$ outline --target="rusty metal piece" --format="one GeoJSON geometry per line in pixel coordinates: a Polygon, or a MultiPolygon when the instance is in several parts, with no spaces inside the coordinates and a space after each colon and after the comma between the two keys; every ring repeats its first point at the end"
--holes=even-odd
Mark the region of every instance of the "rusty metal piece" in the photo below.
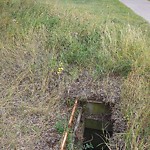
{"type": "Polygon", "coordinates": [[[68,128],[64,135],[64,137],[61,145],[60,150],[65,150],[66,142],[68,135],[69,129],[71,128],[74,116],[77,106],[78,102],[77,98],[74,105],[74,106],[72,110],[72,111],[68,125],[68,128]]]}

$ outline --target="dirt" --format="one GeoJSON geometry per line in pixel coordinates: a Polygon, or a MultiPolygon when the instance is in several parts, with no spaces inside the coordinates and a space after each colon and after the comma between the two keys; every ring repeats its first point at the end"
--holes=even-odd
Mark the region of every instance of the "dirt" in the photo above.
{"type": "Polygon", "coordinates": [[[63,97],[73,99],[77,98],[84,101],[88,100],[92,100],[99,101],[106,103],[114,104],[119,101],[120,97],[120,89],[121,81],[120,77],[109,77],[109,76],[97,79],[93,79],[91,76],[90,77],[86,71],[84,74],[80,75],[78,79],[77,79],[71,84],[67,87],[65,93],[63,97]]]}
{"type": "MultiPolygon", "coordinates": [[[[27,117],[27,122],[29,119],[30,123],[26,122],[26,124],[29,124],[37,126],[40,130],[43,129],[37,140],[34,139],[28,143],[23,143],[22,149],[31,149],[26,145],[34,142],[34,148],[32,149],[41,150],[59,150],[62,137],[62,133],[59,133],[55,127],[56,122],[62,119],[62,118],[66,118],[68,119],[70,115],[71,105],[69,108],[67,105],[67,99],[72,100],[72,104],[76,98],[80,100],[80,101],[84,103],[88,100],[92,100],[105,103],[110,105],[112,113],[111,115],[111,119],[113,122],[113,135],[111,139],[110,140],[110,144],[112,149],[116,150],[116,145],[121,150],[124,146],[124,142],[122,137],[121,135],[121,138],[119,133],[123,133],[126,129],[126,123],[121,113],[120,106],[120,102],[121,82],[121,78],[119,77],[110,76],[104,77],[97,79],[92,78],[87,72],[83,72],[79,77],[68,84],[64,88],[59,94],[59,97],[61,97],[62,103],[62,105],[57,106],[48,117],[49,118],[46,118],[44,113],[39,115],[38,117],[36,113],[35,116],[31,115],[33,117],[27,117]]],[[[52,87],[48,86],[48,93],[43,96],[43,95],[39,96],[38,93],[35,97],[36,101],[31,100],[33,101],[30,102],[29,93],[30,91],[21,96],[22,101],[29,101],[28,104],[35,102],[35,107],[39,105],[36,104],[42,104],[42,103],[45,98],[47,102],[52,91],[52,87]]],[[[14,104],[18,106],[13,106],[16,110],[12,111],[15,112],[20,109],[18,108],[20,105],[20,99],[19,95],[14,97],[14,104]],[[17,102],[17,98],[19,96],[18,100],[17,102]]],[[[5,97],[6,92],[0,95],[4,97],[5,97]]],[[[19,88],[23,88],[23,82],[22,84],[19,88]]],[[[37,87],[41,87],[40,83],[37,87]]],[[[80,140],[80,134],[79,136],[78,140],[79,138],[80,140]]],[[[39,91],[41,90],[40,88],[39,91]]]]}
{"type": "MultiPolygon", "coordinates": [[[[60,114],[64,114],[68,117],[70,115],[67,108],[64,109],[65,101],[69,99],[73,101],[77,98],[78,99],[82,102],[85,102],[90,99],[91,100],[102,102],[108,104],[109,104],[112,113],[111,116],[111,120],[113,123],[113,135],[110,140],[110,146],[112,150],[116,150],[116,145],[119,150],[123,150],[124,148],[124,142],[123,138],[120,133],[124,133],[126,129],[126,122],[121,112],[120,105],[121,83],[121,78],[119,77],[109,76],[98,79],[93,79],[93,77],[89,76],[87,72],[85,72],[79,76],[76,80],[71,82],[68,86],[66,86],[64,91],[61,95],[63,104],[59,109],[60,109],[60,114]]],[[[50,122],[47,130],[43,131],[41,135],[41,139],[37,144],[36,142],[37,146],[36,149],[41,149],[46,150],[50,149],[51,150],[59,150],[60,143],[62,135],[62,134],[57,133],[59,132],[54,128],[54,123],[50,122]]]]}
{"type": "Polygon", "coordinates": [[[39,141],[38,140],[35,144],[35,149],[38,150],[59,150],[60,148],[60,144],[62,136],[62,133],[59,133],[56,127],[56,123],[61,120],[63,121],[63,119],[67,117],[69,115],[69,111],[67,106],[65,106],[61,105],[63,106],[59,106],[55,109],[59,109],[58,110],[54,110],[56,111],[56,113],[54,112],[54,113],[50,115],[50,119],[48,120],[46,125],[45,126],[46,129],[41,133],[39,141]],[[59,112],[57,111],[59,110],[59,112]]]}
{"type": "Polygon", "coordinates": [[[44,131],[43,132],[41,138],[42,136],[41,140],[37,143],[36,144],[35,149],[39,150],[43,149],[41,150],[58,150],[59,148],[59,142],[61,138],[61,135],[57,133],[56,129],[52,127],[53,128],[48,129],[44,131]]]}

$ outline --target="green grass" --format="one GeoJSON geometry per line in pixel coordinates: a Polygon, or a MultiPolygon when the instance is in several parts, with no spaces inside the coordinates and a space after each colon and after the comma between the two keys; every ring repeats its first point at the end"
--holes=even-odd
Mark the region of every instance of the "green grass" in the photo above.
{"type": "Polygon", "coordinates": [[[1,99],[0,104],[1,128],[0,132],[1,144],[1,149],[19,149],[22,147],[27,147],[27,149],[33,149],[34,143],[39,137],[45,126],[41,123],[46,121],[49,115],[53,111],[52,107],[61,102],[58,96],[63,90],[65,84],[69,84],[70,81],[79,76],[80,73],[86,70],[92,75],[96,77],[103,76],[109,74],[113,74],[121,76],[124,80],[122,91],[122,110],[128,121],[128,129],[125,137],[126,141],[126,149],[149,149],[148,136],[150,134],[149,125],[150,123],[148,119],[150,114],[149,89],[150,57],[150,25],[116,0],[61,0],[54,2],[50,0],[45,0],[41,1],[37,0],[15,0],[7,1],[1,0],[0,3],[0,68],[0,91],[1,99]],[[33,116],[37,119],[37,123],[32,123],[33,116]],[[62,73],[58,74],[59,68],[63,68],[62,73]]]}

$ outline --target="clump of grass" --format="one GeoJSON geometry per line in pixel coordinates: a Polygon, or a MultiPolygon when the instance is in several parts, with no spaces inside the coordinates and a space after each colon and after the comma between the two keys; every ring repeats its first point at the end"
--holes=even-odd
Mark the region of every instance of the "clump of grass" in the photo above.
{"type": "Polygon", "coordinates": [[[60,119],[60,120],[56,122],[55,126],[55,130],[56,129],[58,133],[63,134],[65,130],[67,122],[65,121],[67,120],[64,120],[60,119]]]}

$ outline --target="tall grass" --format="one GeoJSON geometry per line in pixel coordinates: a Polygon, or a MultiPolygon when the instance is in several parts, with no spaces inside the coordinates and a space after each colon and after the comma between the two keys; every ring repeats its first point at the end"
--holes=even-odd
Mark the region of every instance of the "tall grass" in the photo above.
{"type": "Polygon", "coordinates": [[[128,129],[126,135],[126,141],[127,149],[137,149],[148,148],[149,122],[148,118],[149,114],[149,83],[148,85],[150,68],[149,57],[149,41],[150,37],[149,26],[137,17],[133,15],[133,21],[131,18],[125,19],[127,24],[119,13],[123,14],[123,11],[133,14],[124,7],[116,0],[112,2],[111,0],[107,1],[91,1],[61,1],[51,2],[53,1],[23,0],[14,0],[8,1],[0,0],[0,9],[1,13],[0,18],[0,57],[0,72],[1,116],[1,123],[2,127],[0,132],[2,149],[19,149],[23,146],[33,150],[34,144],[44,127],[41,122],[45,120],[50,112],[49,108],[54,104],[61,101],[56,101],[56,96],[59,92],[63,92],[63,85],[71,79],[70,74],[77,74],[84,70],[88,70],[92,74],[99,76],[109,74],[116,74],[121,76],[125,79],[122,92],[122,105],[123,111],[128,121],[128,129]],[[58,73],[58,67],[62,66],[66,74],[65,82],[58,73]],[[35,115],[39,123],[32,124],[29,120],[35,115]],[[100,10],[95,10],[94,8],[105,7],[102,13],[104,15],[99,15],[100,10]],[[143,24],[139,28],[136,22],[143,24]],[[115,14],[115,16],[110,15],[112,10],[115,14]],[[118,3],[118,9],[116,5],[118,3]]]}
{"type": "Polygon", "coordinates": [[[128,121],[128,131],[127,131],[125,139],[126,139],[126,149],[143,149],[145,150],[150,148],[149,138],[150,132],[149,128],[150,124],[149,120],[150,114],[149,105],[150,107],[149,95],[150,97],[149,87],[150,87],[149,83],[149,79],[144,78],[144,76],[140,75],[139,72],[135,71],[137,72],[132,72],[125,81],[124,83],[122,95],[122,108],[126,118],[128,121]]]}

